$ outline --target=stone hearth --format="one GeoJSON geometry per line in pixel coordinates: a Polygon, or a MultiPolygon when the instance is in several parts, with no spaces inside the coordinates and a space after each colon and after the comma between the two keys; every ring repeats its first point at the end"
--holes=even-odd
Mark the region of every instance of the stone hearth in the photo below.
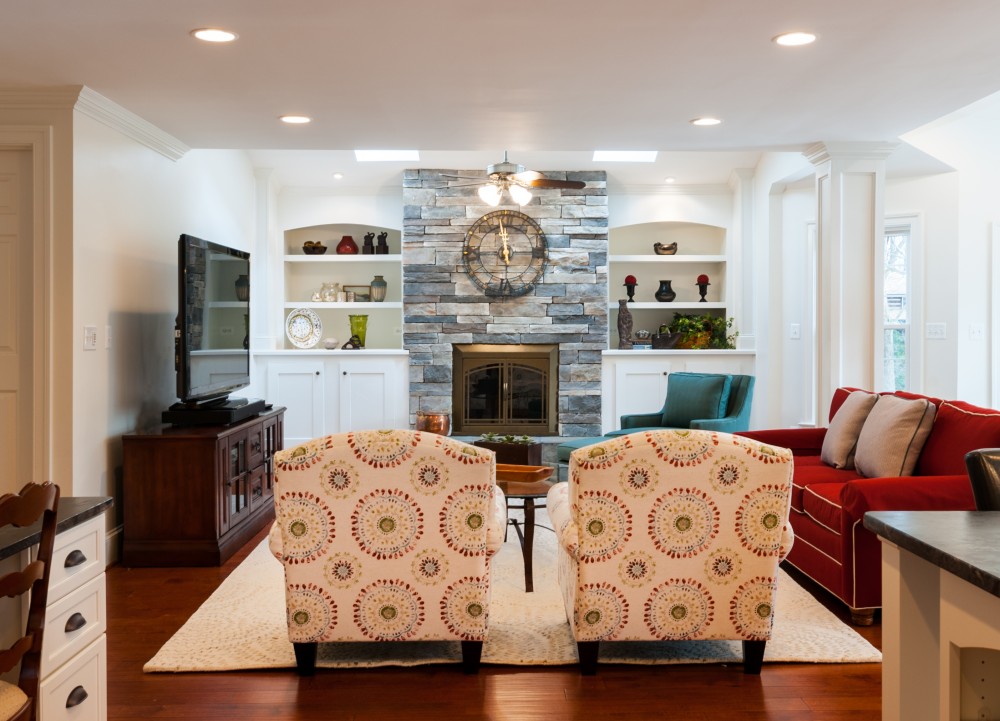
{"type": "Polygon", "coordinates": [[[478,200],[477,186],[454,187],[467,181],[446,181],[440,174],[482,175],[481,171],[451,170],[409,170],[404,173],[404,214],[402,238],[404,346],[410,353],[410,421],[414,424],[416,411],[452,413],[452,344],[558,344],[558,435],[563,436],[600,436],[601,422],[601,351],[608,347],[608,213],[605,171],[545,173],[547,177],[587,181],[583,190],[535,189],[533,201],[519,209],[538,221],[546,235],[549,251],[548,265],[543,280],[528,295],[504,300],[486,297],[465,274],[461,254],[465,233],[478,218],[494,209],[478,200]]]}

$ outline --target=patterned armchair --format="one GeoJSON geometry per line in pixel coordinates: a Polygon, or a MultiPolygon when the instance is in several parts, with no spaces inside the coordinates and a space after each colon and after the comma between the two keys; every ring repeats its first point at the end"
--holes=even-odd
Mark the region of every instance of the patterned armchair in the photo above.
{"type": "Polygon", "coordinates": [[[311,675],[315,669],[318,642],[461,640],[465,672],[477,673],[483,640],[487,637],[490,599],[490,558],[502,546],[507,519],[504,493],[495,485],[495,458],[493,452],[437,435],[406,430],[350,432],[321,438],[275,454],[275,523],[270,532],[270,549],[284,565],[289,640],[293,641],[299,675],[311,675]]]}
{"type": "Polygon", "coordinates": [[[641,432],[607,439],[572,452],[569,481],[555,485],[548,494],[547,507],[558,536],[558,575],[568,619],[578,646],[581,674],[595,674],[600,641],[719,639],[743,641],[744,673],[760,674],[766,641],[771,635],[778,563],[790,550],[793,538],[788,520],[792,471],[791,451],[720,432],[678,429],[641,432]]]}

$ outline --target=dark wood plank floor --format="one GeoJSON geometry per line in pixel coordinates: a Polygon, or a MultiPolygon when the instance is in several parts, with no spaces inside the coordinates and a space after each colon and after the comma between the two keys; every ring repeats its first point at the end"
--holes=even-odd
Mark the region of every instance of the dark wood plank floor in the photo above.
{"type": "MultiPolygon", "coordinates": [[[[601,666],[596,677],[581,678],[574,668],[483,667],[478,677],[464,676],[458,667],[432,666],[407,669],[321,670],[311,679],[299,679],[293,670],[189,674],[142,674],[143,666],[264,536],[263,532],[223,567],[188,569],[129,569],[115,566],[108,571],[108,671],[109,721],[149,721],[155,719],[210,719],[214,721],[252,721],[256,719],[401,721],[405,720],[464,721],[468,719],[586,719],[590,721],[664,718],[668,717],[693,721],[722,719],[840,721],[880,719],[880,664],[766,664],[760,677],[744,676],[741,666],[601,666]]],[[[873,644],[881,648],[880,626],[859,630],[873,644]]]]}

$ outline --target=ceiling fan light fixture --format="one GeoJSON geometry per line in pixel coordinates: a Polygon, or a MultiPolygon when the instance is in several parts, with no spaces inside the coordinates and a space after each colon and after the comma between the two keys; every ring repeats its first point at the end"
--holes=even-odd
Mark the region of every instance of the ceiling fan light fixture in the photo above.
{"type": "Polygon", "coordinates": [[[488,205],[495,207],[499,204],[502,192],[501,188],[494,184],[490,183],[480,187],[478,190],[478,194],[481,200],[488,205]]]}
{"type": "Polygon", "coordinates": [[[519,185],[512,184],[507,188],[514,202],[521,206],[528,204],[531,200],[533,196],[529,190],[519,185]]]}

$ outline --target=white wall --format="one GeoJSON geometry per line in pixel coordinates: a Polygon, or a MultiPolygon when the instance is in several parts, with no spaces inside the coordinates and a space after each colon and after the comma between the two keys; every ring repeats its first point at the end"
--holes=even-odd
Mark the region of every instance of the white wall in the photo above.
{"type": "Polygon", "coordinates": [[[177,308],[177,240],[181,232],[250,251],[255,234],[253,169],[243,151],[191,151],[176,162],[77,111],[74,116],[74,185],[73,362],[73,495],[119,495],[121,452],[120,434],[159,422],[160,412],[174,401],[173,329],[177,308]],[[98,327],[98,350],[81,350],[84,325],[98,327]],[[106,349],[106,327],[111,329],[111,347],[106,349]]]}

